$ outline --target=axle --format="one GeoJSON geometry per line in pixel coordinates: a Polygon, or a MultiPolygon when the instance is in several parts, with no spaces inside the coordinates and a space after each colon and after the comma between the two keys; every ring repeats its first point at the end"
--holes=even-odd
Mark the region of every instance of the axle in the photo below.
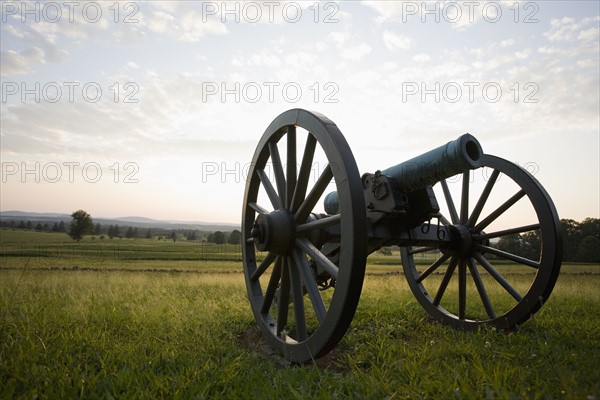
{"type": "MultiPolygon", "coordinates": [[[[385,209],[370,207],[372,209],[386,213],[392,213],[396,209],[402,209],[402,203],[407,203],[409,194],[423,190],[439,181],[481,166],[483,151],[480,144],[475,137],[469,134],[464,134],[457,139],[409,160],[373,174],[366,174],[362,177],[368,209],[370,204],[369,197],[373,197],[377,201],[385,198],[394,199],[394,204],[385,209]]],[[[337,192],[331,192],[326,196],[324,201],[325,211],[330,215],[339,213],[339,201],[337,192]]]]}

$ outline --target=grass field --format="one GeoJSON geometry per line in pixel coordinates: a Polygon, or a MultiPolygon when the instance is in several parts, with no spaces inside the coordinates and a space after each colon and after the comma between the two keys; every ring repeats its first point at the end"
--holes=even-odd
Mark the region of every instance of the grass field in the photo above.
{"type": "MultiPolygon", "coordinates": [[[[431,322],[411,294],[401,274],[389,274],[401,268],[380,254],[371,258],[359,307],[350,330],[333,353],[317,363],[303,366],[288,365],[264,349],[247,301],[241,267],[234,248],[224,249],[222,259],[202,259],[193,243],[140,241],[136,257],[98,256],[111,253],[115,242],[102,242],[104,252],[91,258],[61,250],[57,237],[19,236],[3,231],[0,270],[0,394],[2,398],[358,398],[587,399],[600,399],[600,266],[565,265],[551,298],[537,315],[514,333],[490,331],[462,332],[431,322]],[[57,248],[55,255],[44,254],[43,238],[57,248]],[[181,254],[175,261],[165,257],[169,252],[181,254]],[[36,244],[38,253],[26,253],[36,244]]],[[[62,234],[62,248],[75,244],[62,234]]],[[[91,238],[78,245],[90,245],[91,238]]]]}

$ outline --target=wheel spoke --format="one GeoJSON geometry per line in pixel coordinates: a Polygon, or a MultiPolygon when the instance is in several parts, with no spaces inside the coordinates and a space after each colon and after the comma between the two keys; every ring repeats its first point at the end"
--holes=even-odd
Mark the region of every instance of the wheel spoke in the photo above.
{"type": "Polygon", "coordinates": [[[251,280],[255,281],[256,280],[261,276],[272,263],[275,259],[275,254],[270,252],[267,255],[251,276],[251,280]]]}
{"type": "Polygon", "coordinates": [[[514,195],[499,207],[487,217],[479,223],[473,228],[474,231],[479,232],[486,228],[488,225],[494,221],[501,215],[511,207],[527,193],[522,189],[514,195]]]}
{"type": "Polygon", "coordinates": [[[298,265],[294,262],[292,257],[288,257],[290,281],[291,285],[294,309],[294,313],[296,325],[297,340],[300,342],[306,340],[307,336],[304,303],[302,284],[299,272],[300,265],[298,265]]]}
{"type": "Polygon", "coordinates": [[[268,214],[269,212],[267,210],[256,203],[254,202],[252,202],[248,204],[251,208],[260,214],[268,214]]]}
{"type": "Polygon", "coordinates": [[[468,221],[469,191],[470,171],[463,172],[462,190],[461,201],[460,222],[464,224],[468,221]]]}
{"type": "Polygon", "coordinates": [[[438,307],[443,296],[451,278],[457,265],[457,258],[453,257],[450,262],[447,270],[446,271],[439,288],[434,299],[433,304],[438,307]]]}
{"type": "Polygon", "coordinates": [[[279,196],[272,185],[271,181],[263,170],[257,168],[256,172],[267,193],[268,196],[275,210],[283,208],[283,204],[279,196]]]}
{"type": "Polygon", "coordinates": [[[440,183],[442,187],[445,199],[450,213],[451,219],[453,224],[457,224],[459,221],[455,205],[448,187],[446,180],[441,180],[440,183]]]}
{"type": "Polygon", "coordinates": [[[273,347],[274,352],[294,363],[303,363],[325,355],[341,340],[348,329],[359,301],[368,249],[368,239],[364,230],[367,223],[367,213],[360,211],[364,204],[361,177],[347,142],[337,126],[323,115],[300,109],[293,109],[284,112],[270,123],[253,154],[245,187],[241,223],[243,235],[242,257],[247,295],[253,314],[267,344],[273,347]],[[335,215],[321,214],[320,201],[332,186],[340,194],[340,206],[345,212],[335,215]],[[335,185],[338,172],[336,168],[343,172],[343,182],[335,185]],[[337,265],[343,265],[345,272],[340,273],[337,265]],[[334,288],[326,293],[320,289],[334,288]]]}
{"type": "Polygon", "coordinates": [[[512,287],[506,280],[489,262],[482,254],[478,252],[474,252],[474,257],[485,270],[506,290],[513,298],[519,302],[522,300],[522,297],[515,288],[512,287]]]}
{"type": "Polygon", "coordinates": [[[290,282],[289,267],[287,258],[282,259],[281,280],[279,290],[278,308],[277,327],[276,334],[280,337],[281,333],[285,328],[287,324],[289,303],[290,289],[290,282]]]}
{"type": "Polygon", "coordinates": [[[295,214],[305,197],[310,175],[311,168],[316,146],[316,140],[311,133],[308,134],[302,161],[299,172],[291,204],[291,211],[295,214]]]}
{"type": "Polygon", "coordinates": [[[297,249],[293,254],[296,264],[301,272],[303,282],[313,306],[316,315],[319,322],[321,322],[325,319],[326,309],[318,289],[317,284],[306,258],[301,250],[297,249]]]}
{"type": "Polygon", "coordinates": [[[320,219],[303,224],[297,225],[296,228],[296,233],[303,233],[308,232],[319,229],[324,229],[334,225],[340,224],[341,217],[340,213],[332,216],[320,219]]]}
{"type": "Polygon", "coordinates": [[[451,225],[453,224],[442,214],[438,212],[434,217],[439,219],[440,222],[446,226],[451,225]]]}
{"type": "Polygon", "coordinates": [[[424,252],[439,249],[436,247],[419,247],[421,248],[410,249],[408,252],[408,254],[415,254],[424,252]]]}
{"type": "Polygon", "coordinates": [[[471,228],[477,221],[485,204],[498,177],[501,171],[498,170],[494,170],[481,195],[466,225],[471,228]]]}
{"type": "Polygon", "coordinates": [[[415,279],[417,282],[421,282],[447,260],[451,256],[444,254],[441,256],[415,279]]]}
{"type": "Polygon", "coordinates": [[[466,268],[465,259],[460,259],[458,266],[458,283],[459,305],[459,319],[464,320],[466,312],[466,268]]]}
{"type": "Polygon", "coordinates": [[[541,299],[547,299],[555,284],[560,270],[562,253],[559,217],[552,201],[540,183],[521,167],[501,158],[484,154],[481,159],[482,182],[479,175],[461,171],[459,176],[463,181],[452,184],[450,179],[438,181],[435,191],[443,198],[438,200],[442,210],[432,217],[454,239],[446,243],[422,243],[401,250],[402,264],[410,289],[425,309],[435,320],[459,328],[477,328],[484,325],[510,329],[521,324],[533,315],[542,305],[541,299]],[[531,246],[498,247],[496,243],[513,237],[530,242],[531,246]],[[442,252],[434,256],[435,251],[428,252],[431,247],[437,247],[442,252]],[[420,265],[418,253],[426,260],[426,265],[420,265]],[[506,184],[509,189],[500,191],[506,184]],[[521,222],[510,223],[515,218],[521,222]]]}
{"type": "Polygon", "coordinates": [[[506,259],[537,269],[539,269],[540,263],[514,254],[510,253],[488,246],[477,244],[476,248],[482,252],[488,252],[495,255],[500,257],[506,259]]]}
{"type": "Polygon", "coordinates": [[[312,260],[316,262],[316,264],[323,268],[325,271],[335,279],[338,279],[338,274],[339,268],[332,262],[311,243],[308,239],[304,238],[296,238],[295,243],[299,247],[312,258],[312,260]]]}
{"type": "Polygon", "coordinates": [[[474,258],[468,258],[468,266],[478,292],[484,306],[489,317],[492,319],[496,318],[495,313],[492,306],[483,282],[477,269],[477,267],[473,259],[474,258]]]}
{"type": "Polygon", "coordinates": [[[273,142],[268,142],[269,150],[271,157],[277,189],[280,199],[283,199],[282,203],[285,203],[286,188],[286,184],[284,174],[283,167],[278,149],[277,144],[273,142]]]}
{"type": "Polygon", "coordinates": [[[509,229],[493,232],[477,235],[473,235],[474,239],[478,240],[494,238],[500,237],[504,236],[518,233],[522,233],[537,230],[541,228],[539,223],[509,229]]]}
{"type": "Polygon", "coordinates": [[[299,208],[295,215],[295,222],[304,222],[307,218],[310,213],[313,209],[319,199],[333,178],[333,174],[329,163],[325,168],[315,184],[306,198],[302,203],[299,208]]]}
{"type": "Polygon", "coordinates": [[[263,298],[263,302],[261,308],[261,313],[268,313],[270,309],[278,287],[281,276],[281,270],[282,258],[278,256],[275,261],[275,265],[272,272],[265,294],[263,298]]]}
{"type": "Polygon", "coordinates": [[[286,195],[285,199],[286,207],[290,209],[294,190],[296,186],[297,177],[297,173],[296,148],[296,126],[289,126],[287,134],[287,158],[286,171],[287,175],[286,186],[286,195]]]}

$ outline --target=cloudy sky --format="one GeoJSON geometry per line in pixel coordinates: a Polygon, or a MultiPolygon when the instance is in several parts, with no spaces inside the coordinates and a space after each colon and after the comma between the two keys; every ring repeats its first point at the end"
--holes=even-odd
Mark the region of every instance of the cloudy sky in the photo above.
{"type": "Polygon", "coordinates": [[[532,171],[552,195],[561,218],[599,217],[599,108],[600,3],[596,1],[472,2],[355,1],[351,2],[161,2],[157,1],[89,2],[2,2],[1,43],[2,102],[1,111],[2,211],[71,212],[82,207],[96,217],[143,216],[160,219],[239,223],[247,165],[265,128],[280,112],[297,107],[320,111],[335,121],[350,143],[361,173],[387,167],[469,132],[478,138],[486,152],[511,160],[532,171]]]}

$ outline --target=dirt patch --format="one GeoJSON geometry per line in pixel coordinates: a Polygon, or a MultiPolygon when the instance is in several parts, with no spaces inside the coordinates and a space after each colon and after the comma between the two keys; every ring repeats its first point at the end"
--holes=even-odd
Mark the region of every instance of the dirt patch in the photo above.
{"type": "Polygon", "coordinates": [[[336,373],[342,373],[348,370],[340,361],[340,350],[336,348],[326,355],[316,360],[309,361],[303,364],[292,363],[280,355],[263,340],[262,334],[259,328],[256,324],[252,323],[238,336],[238,345],[243,348],[251,351],[258,357],[272,363],[276,368],[291,368],[296,367],[305,368],[313,366],[323,370],[327,370],[336,373]]]}

